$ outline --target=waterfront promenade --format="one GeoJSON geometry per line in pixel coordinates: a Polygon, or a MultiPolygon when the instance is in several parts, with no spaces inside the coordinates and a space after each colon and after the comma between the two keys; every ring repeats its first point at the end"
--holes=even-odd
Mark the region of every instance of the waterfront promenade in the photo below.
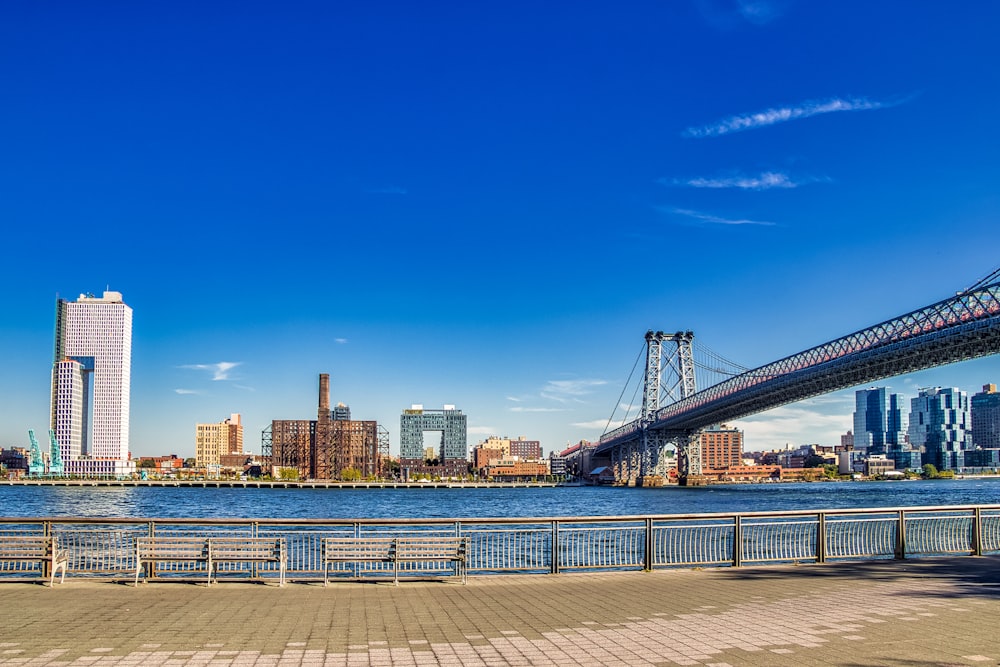
{"type": "Polygon", "coordinates": [[[0,583],[0,665],[551,665],[880,665],[918,667],[936,665],[995,665],[1000,663],[1000,556],[770,567],[666,570],[647,572],[471,577],[468,586],[442,581],[407,581],[400,584],[338,582],[327,588],[316,582],[276,585],[225,581],[219,584],[151,583],[134,588],[116,582],[70,579],[52,589],[33,583],[0,583]]]}

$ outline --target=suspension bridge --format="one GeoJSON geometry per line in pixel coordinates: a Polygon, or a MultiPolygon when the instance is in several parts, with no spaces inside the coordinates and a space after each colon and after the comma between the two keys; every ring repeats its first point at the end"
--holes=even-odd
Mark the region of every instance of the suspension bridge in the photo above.
{"type": "Polygon", "coordinates": [[[707,427],[823,394],[903,374],[1000,352],[1000,268],[955,296],[754,369],[746,369],[707,349],[696,361],[692,331],[669,333],[648,331],[645,336],[645,370],[642,383],[642,401],[639,417],[603,434],[594,455],[610,458],[617,483],[642,485],[661,481],[668,448],[676,448],[679,481],[683,485],[701,484],[703,466],[699,435],[707,427]],[[710,385],[698,390],[696,368],[708,373],[710,385]]]}

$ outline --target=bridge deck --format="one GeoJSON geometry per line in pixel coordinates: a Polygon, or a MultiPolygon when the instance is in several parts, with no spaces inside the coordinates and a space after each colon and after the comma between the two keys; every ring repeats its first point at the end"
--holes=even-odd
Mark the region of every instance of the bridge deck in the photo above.
{"type": "MultiPolygon", "coordinates": [[[[822,394],[944,364],[1000,353],[1000,282],[956,296],[740,374],[657,410],[648,429],[666,432],[688,432],[822,394]]],[[[642,423],[637,419],[603,435],[596,453],[603,455],[613,448],[641,437],[642,423]]]]}
{"type": "Polygon", "coordinates": [[[55,590],[32,584],[4,584],[0,623],[7,631],[0,645],[0,665],[230,664],[238,665],[348,664],[533,665],[860,665],[997,664],[1000,660],[995,624],[1000,614],[1000,557],[829,564],[781,567],[534,576],[471,577],[467,587],[420,580],[397,588],[386,584],[339,583],[324,590],[322,583],[292,584],[282,589],[245,583],[205,586],[157,583],[135,589],[106,582],[74,580],[55,590]]]}

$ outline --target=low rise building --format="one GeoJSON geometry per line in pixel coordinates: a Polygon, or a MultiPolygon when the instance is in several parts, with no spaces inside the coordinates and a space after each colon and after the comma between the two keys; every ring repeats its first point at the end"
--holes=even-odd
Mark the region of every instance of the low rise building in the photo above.
{"type": "Polygon", "coordinates": [[[204,467],[215,465],[220,465],[221,457],[244,454],[243,447],[243,428],[240,414],[234,413],[228,418],[218,423],[200,423],[196,425],[195,457],[197,466],[204,467]]]}
{"type": "Polygon", "coordinates": [[[864,459],[864,475],[868,477],[880,477],[891,471],[895,470],[895,462],[884,455],[873,455],[864,459]]]}
{"type": "Polygon", "coordinates": [[[548,462],[543,460],[531,461],[522,460],[516,457],[510,457],[496,461],[485,469],[487,477],[493,479],[521,479],[547,476],[549,472],[548,462]]]}

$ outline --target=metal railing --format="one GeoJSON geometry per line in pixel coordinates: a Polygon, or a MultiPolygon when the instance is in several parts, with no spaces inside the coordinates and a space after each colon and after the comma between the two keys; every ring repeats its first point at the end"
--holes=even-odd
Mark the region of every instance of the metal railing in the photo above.
{"type": "MultiPolygon", "coordinates": [[[[426,536],[468,536],[467,570],[473,574],[518,573],[532,574],[582,570],[648,570],[671,567],[764,565],[770,563],[816,562],[1000,553],[1000,505],[984,505],[639,516],[521,518],[300,520],[294,519],[248,519],[0,518],[0,574],[18,577],[41,573],[42,564],[2,560],[2,538],[6,535],[53,535],[69,554],[68,575],[113,578],[135,573],[135,538],[156,535],[284,537],[288,555],[287,576],[301,580],[323,578],[322,537],[426,536]]],[[[221,563],[221,574],[256,578],[279,575],[276,563],[221,563]]],[[[391,575],[391,565],[380,563],[337,563],[332,571],[351,576],[391,575]]],[[[203,564],[166,562],[146,574],[163,578],[195,576],[203,564]]],[[[401,574],[434,574],[449,566],[438,563],[406,563],[401,574]]]]}

